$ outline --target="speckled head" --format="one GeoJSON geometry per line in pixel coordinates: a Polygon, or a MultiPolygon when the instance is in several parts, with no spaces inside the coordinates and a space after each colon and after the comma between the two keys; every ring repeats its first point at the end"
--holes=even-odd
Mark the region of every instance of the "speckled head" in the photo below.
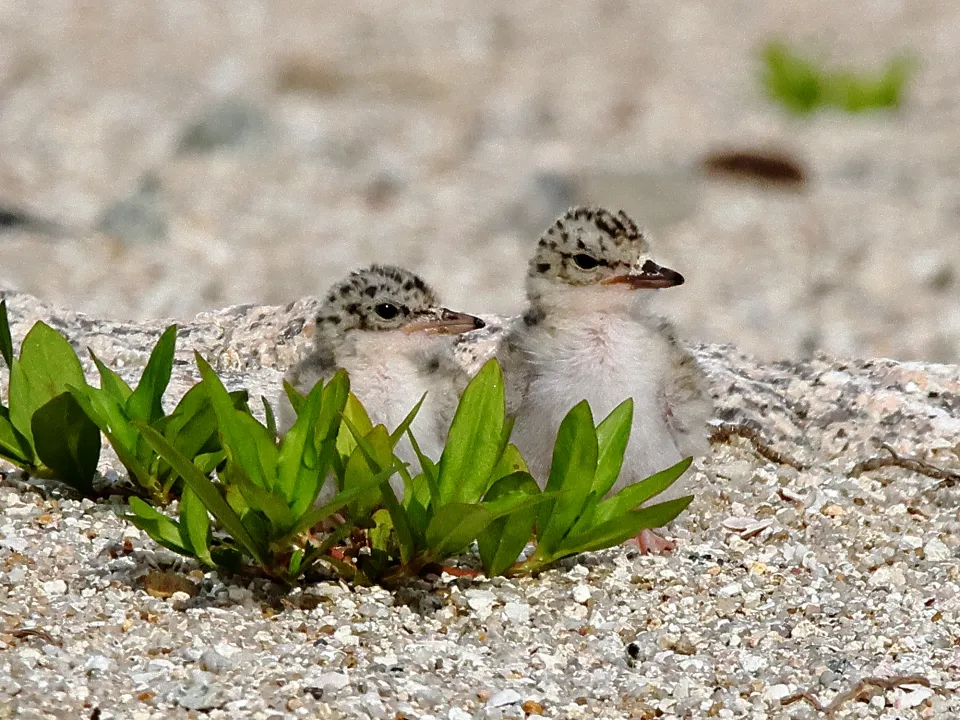
{"type": "Polygon", "coordinates": [[[399,267],[374,265],[354,272],[331,288],[316,319],[318,336],[327,340],[344,335],[353,330],[372,331],[402,331],[406,333],[445,334],[458,334],[483,327],[484,323],[479,318],[442,307],[434,291],[417,275],[399,267]]]}
{"type": "MultiPolygon", "coordinates": [[[[556,292],[562,288],[597,289],[591,293],[574,293],[577,298],[622,304],[623,290],[659,289],[679,285],[684,282],[683,276],[654,262],[650,257],[649,243],[634,221],[622,210],[615,213],[599,207],[574,207],[556,220],[541,237],[528,269],[528,298],[534,307],[546,311],[561,301],[556,292]]],[[[566,292],[566,303],[570,302],[571,294],[566,292]]]]}

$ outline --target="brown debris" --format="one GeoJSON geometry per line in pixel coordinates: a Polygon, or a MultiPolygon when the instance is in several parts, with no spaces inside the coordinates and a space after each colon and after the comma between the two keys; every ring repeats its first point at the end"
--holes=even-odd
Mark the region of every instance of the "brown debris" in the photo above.
{"type": "Polygon", "coordinates": [[[849,690],[839,693],[828,705],[824,705],[809,691],[795,694],[781,699],[781,706],[786,706],[802,700],[806,701],[819,712],[824,713],[827,720],[834,720],[840,707],[848,701],[860,699],[870,694],[870,688],[879,688],[886,691],[913,684],[931,687],[930,681],[926,677],[915,675],[905,675],[888,678],[870,677],[862,680],[849,690]]]}
{"type": "Polygon", "coordinates": [[[851,468],[849,475],[856,477],[865,472],[873,471],[885,467],[899,467],[918,474],[943,481],[945,485],[950,487],[960,484],[960,472],[944,469],[928,463],[917,458],[899,455],[891,445],[882,442],[879,446],[890,455],[872,458],[858,462],[851,468]]]}
{"type": "Polygon", "coordinates": [[[728,443],[733,437],[740,437],[749,441],[758,455],[774,463],[792,467],[799,471],[808,469],[807,465],[784,453],[775,449],[765,440],[760,432],[747,425],[735,423],[723,423],[715,428],[708,439],[711,444],[728,443]]]}

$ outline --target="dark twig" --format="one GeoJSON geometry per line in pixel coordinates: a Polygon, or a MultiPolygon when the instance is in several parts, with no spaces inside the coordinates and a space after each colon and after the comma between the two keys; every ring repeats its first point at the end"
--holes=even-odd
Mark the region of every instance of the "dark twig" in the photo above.
{"type": "Polygon", "coordinates": [[[881,468],[895,466],[912,472],[943,481],[946,486],[953,486],[960,483],[960,473],[932,465],[917,458],[899,455],[889,444],[881,443],[881,448],[890,454],[880,457],[871,458],[857,463],[851,468],[849,474],[856,477],[865,472],[873,471],[881,468]]]}
{"type": "Polygon", "coordinates": [[[866,694],[870,694],[870,689],[875,687],[887,691],[907,685],[913,684],[931,687],[930,681],[926,677],[915,675],[906,675],[887,678],[874,677],[864,678],[852,688],[835,696],[829,704],[823,705],[810,691],[795,694],[780,700],[782,706],[786,706],[802,700],[806,701],[819,712],[824,713],[827,720],[834,720],[838,711],[842,705],[851,700],[861,699],[866,694]]]}
{"type": "Polygon", "coordinates": [[[740,437],[749,441],[757,454],[768,460],[777,464],[790,466],[799,471],[809,469],[807,465],[784,453],[773,448],[756,429],[746,425],[737,423],[723,423],[715,428],[709,439],[710,444],[727,443],[734,437],[740,437]]]}

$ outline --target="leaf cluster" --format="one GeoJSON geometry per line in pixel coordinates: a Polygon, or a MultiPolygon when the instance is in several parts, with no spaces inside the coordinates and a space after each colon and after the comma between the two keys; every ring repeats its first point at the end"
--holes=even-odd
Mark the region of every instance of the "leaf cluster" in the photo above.
{"type": "Polygon", "coordinates": [[[4,303],[0,303],[0,355],[10,368],[10,408],[0,406],[0,456],[34,474],[55,477],[90,495],[103,433],[123,463],[137,489],[126,518],[162,545],[210,567],[254,571],[290,584],[323,565],[351,582],[392,584],[407,576],[442,568],[445,562],[475,545],[487,576],[535,572],[564,557],[616,545],[643,530],[667,524],[689,504],[691,497],[641,507],[668,487],[689,467],[690,459],[608,497],[619,475],[631,430],[633,405],[629,398],[597,425],[585,400],[572,409],[559,427],[550,472],[543,490],[510,439],[514,420],[506,415],[503,375],[495,359],[488,362],[463,391],[440,458],[426,457],[411,429],[424,397],[395,429],[373,423],[342,370],[304,395],[287,385],[284,390],[298,417],[289,431],[279,438],[271,406],[264,400],[265,422],[258,420],[249,409],[245,392],[229,392],[210,365],[197,354],[196,361],[202,378],[167,416],[161,403],[175,362],[176,325],[167,329],[156,344],[135,389],[90,352],[100,376],[100,388],[88,385],[74,350],[59,333],[38,322],[25,337],[19,357],[14,357],[4,303]],[[162,507],[179,497],[174,515],[162,507]]]}
{"type": "Polygon", "coordinates": [[[805,115],[826,107],[832,107],[848,113],[859,113],[878,109],[899,107],[907,81],[915,65],[905,56],[890,59],[881,75],[872,76],[847,70],[824,70],[814,62],[800,56],[782,43],[770,43],[764,49],[762,55],[763,67],[762,82],[769,97],[795,114],[805,115]]]}

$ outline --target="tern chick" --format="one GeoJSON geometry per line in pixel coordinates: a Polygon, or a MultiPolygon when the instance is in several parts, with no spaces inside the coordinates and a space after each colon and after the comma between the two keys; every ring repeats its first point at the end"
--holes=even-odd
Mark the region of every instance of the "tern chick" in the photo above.
{"type": "MultiPolygon", "coordinates": [[[[598,422],[629,396],[634,400],[633,424],[621,474],[611,494],[691,456],[707,451],[706,430],[713,408],[700,369],[692,355],[681,346],[671,325],[648,309],[652,291],[683,284],[683,276],[652,261],[648,241],[625,213],[591,207],[578,207],[565,212],[541,237],[527,275],[527,311],[509,330],[499,355],[507,380],[509,410],[518,414],[514,439],[536,478],[545,484],[556,434],[564,415],[581,400],[587,399],[598,422]]],[[[663,551],[673,545],[649,530],[636,538],[642,551],[663,551]]],[[[654,502],[682,496],[681,480],[654,502]]]]}
{"type": "MultiPolygon", "coordinates": [[[[424,403],[410,427],[424,455],[438,460],[462,390],[470,379],[453,356],[454,338],[459,334],[485,327],[482,319],[442,307],[434,291],[416,274],[397,267],[374,265],[354,272],[331,288],[317,316],[314,344],[311,353],[288,373],[285,379],[301,392],[307,392],[321,379],[327,380],[341,367],[349,373],[351,389],[366,409],[374,423],[383,423],[392,432],[426,392],[424,403]]],[[[395,453],[417,473],[420,465],[407,437],[400,440],[395,453]]],[[[281,400],[280,429],[285,432],[295,421],[295,413],[284,395],[281,400]]],[[[395,475],[390,483],[402,498],[403,480],[395,475]]]]}

